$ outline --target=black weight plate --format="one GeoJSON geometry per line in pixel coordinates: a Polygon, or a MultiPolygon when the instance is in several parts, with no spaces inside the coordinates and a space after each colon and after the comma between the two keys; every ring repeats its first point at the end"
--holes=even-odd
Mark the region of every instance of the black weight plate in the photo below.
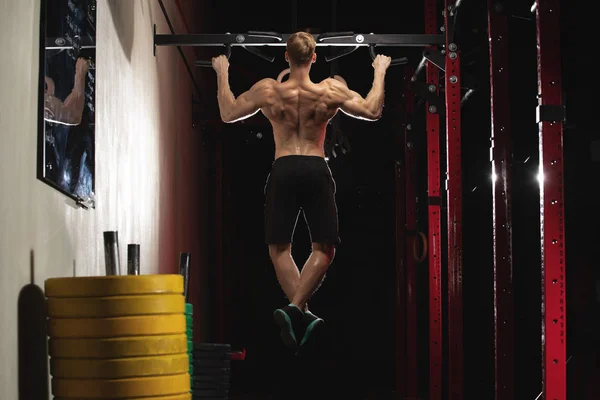
{"type": "Polygon", "coordinates": [[[231,360],[231,353],[221,353],[216,351],[210,352],[212,351],[195,351],[195,350],[190,352],[193,358],[198,358],[203,360],[208,359],[215,360],[213,359],[222,360],[231,360]]]}
{"type": "Polygon", "coordinates": [[[208,396],[198,395],[196,396],[192,395],[192,400],[229,400],[230,398],[228,394],[224,394],[226,395],[218,396],[208,396]]]}
{"type": "Polygon", "coordinates": [[[192,390],[192,396],[197,397],[213,397],[226,396],[230,393],[228,389],[218,389],[216,390],[192,390]]]}
{"type": "Polygon", "coordinates": [[[192,396],[192,400],[228,400],[230,396],[226,395],[225,396],[217,397],[212,397],[196,396],[192,396]]]}
{"type": "Polygon", "coordinates": [[[200,367],[194,366],[194,376],[210,375],[211,376],[221,376],[228,375],[230,372],[230,368],[206,367],[200,367]]]}
{"type": "Polygon", "coordinates": [[[229,381],[224,383],[210,382],[193,382],[192,390],[213,389],[229,389],[230,385],[229,381]]]}
{"type": "Polygon", "coordinates": [[[195,383],[212,383],[216,384],[229,383],[230,381],[230,376],[228,375],[200,375],[196,376],[192,376],[192,381],[195,383]]]}
{"type": "Polygon", "coordinates": [[[229,368],[231,364],[231,360],[207,360],[203,359],[199,360],[195,358],[192,362],[195,368],[212,367],[225,368],[229,368]]]}
{"type": "Polygon", "coordinates": [[[194,350],[206,351],[217,352],[231,352],[231,345],[229,344],[204,343],[203,343],[195,342],[194,345],[194,350]]]}
{"type": "Polygon", "coordinates": [[[193,354],[194,358],[211,359],[231,359],[231,353],[229,352],[217,352],[201,351],[197,351],[195,350],[190,353],[193,354]]]}

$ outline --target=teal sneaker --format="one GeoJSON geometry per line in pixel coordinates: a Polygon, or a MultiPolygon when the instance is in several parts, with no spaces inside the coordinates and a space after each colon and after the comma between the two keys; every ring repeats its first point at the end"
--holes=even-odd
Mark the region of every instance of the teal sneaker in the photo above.
{"type": "Polygon", "coordinates": [[[309,341],[312,336],[314,331],[320,326],[324,324],[324,320],[309,311],[304,312],[302,321],[301,321],[304,328],[304,333],[299,346],[302,346],[309,341]]]}
{"type": "Polygon", "coordinates": [[[300,328],[305,314],[296,306],[292,304],[290,304],[282,308],[275,310],[273,316],[277,325],[281,328],[281,338],[284,344],[289,348],[295,351],[298,347],[298,343],[296,335],[300,328]]]}

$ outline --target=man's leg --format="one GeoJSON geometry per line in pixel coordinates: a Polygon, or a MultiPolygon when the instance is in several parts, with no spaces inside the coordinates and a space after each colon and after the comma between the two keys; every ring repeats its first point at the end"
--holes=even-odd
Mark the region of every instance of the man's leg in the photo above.
{"type": "Polygon", "coordinates": [[[297,290],[300,280],[300,273],[291,254],[291,244],[269,244],[269,255],[274,266],[277,278],[286,296],[288,297],[290,304],[274,311],[274,320],[281,329],[281,338],[285,345],[294,350],[297,348],[299,339],[296,335],[299,330],[304,315],[301,309],[292,304],[293,297],[297,290]]]}
{"type": "Polygon", "coordinates": [[[293,299],[300,281],[300,273],[291,254],[291,243],[285,244],[269,244],[269,254],[275,270],[277,278],[285,294],[291,303],[293,299]]]}
{"type": "Polygon", "coordinates": [[[318,288],[323,280],[327,269],[333,259],[335,251],[334,246],[323,245],[316,243],[311,244],[313,251],[305,263],[301,274],[291,254],[291,244],[273,244],[269,245],[269,254],[275,270],[277,278],[286,296],[290,302],[304,311],[308,311],[308,300],[318,288]],[[300,292],[298,290],[302,278],[305,282],[304,287],[300,292]],[[296,294],[300,293],[300,298],[296,294]]]}
{"type": "Polygon", "coordinates": [[[308,342],[314,330],[325,321],[308,311],[306,304],[309,298],[317,291],[324,279],[326,272],[334,257],[335,251],[334,246],[316,243],[312,244],[312,253],[308,258],[302,269],[298,286],[292,302],[299,307],[304,307],[305,311],[301,324],[302,331],[298,333],[299,347],[308,342]]]}
{"type": "Polygon", "coordinates": [[[325,277],[326,272],[334,257],[335,253],[335,247],[331,245],[312,243],[312,252],[305,263],[301,272],[299,281],[291,302],[302,310],[304,308],[308,300],[317,290],[325,277]]]}
{"type": "Polygon", "coordinates": [[[307,341],[313,329],[324,321],[308,311],[307,301],[317,290],[324,278],[328,267],[332,262],[335,251],[334,246],[313,243],[311,256],[309,256],[300,273],[291,254],[291,244],[269,244],[269,253],[274,266],[278,280],[284,292],[290,301],[290,305],[275,311],[274,318],[282,330],[282,339],[287,346],[293,349],[307,341]],[[303,315],[300,310],[304,311],[303,315]]]}

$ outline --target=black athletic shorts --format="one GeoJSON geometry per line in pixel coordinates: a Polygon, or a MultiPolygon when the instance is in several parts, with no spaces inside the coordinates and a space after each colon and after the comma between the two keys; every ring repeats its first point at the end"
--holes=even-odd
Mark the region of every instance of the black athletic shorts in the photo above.
{"type": "Polygon", "coordinates": [[[323,244],[338,245],[340,241],[338,234],[338,214],[335,199],[336,185],[326,160],[318,156],[289,155],[277,158],[273,163],[264,189],[265,197],[265,239],[267,244],[284,244],[291,243],[299,215],[303,213],[307,224],[312,242],[323,244]]]}

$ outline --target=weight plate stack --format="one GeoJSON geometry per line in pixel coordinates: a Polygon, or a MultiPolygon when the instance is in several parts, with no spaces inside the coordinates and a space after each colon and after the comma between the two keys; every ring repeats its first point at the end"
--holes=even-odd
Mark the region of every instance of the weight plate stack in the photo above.
{"type": "Polygon", "coordinates": [[[229,399],[230,372],[231,354],[231,346],[227,344],[203,343],[194,343],[193,350],[193,355],[194,373],[192,376],[192,383],[191,387],[193,400],[204,400],[209,399],[220,400],[229,399]]]}
{"type": "Polygon", "coordinates": [[[187,320],[187,308],[183,294],[183,277],[179,275],[119,275],[115,276],[59,278],[48,279],[45,283],[48,325],[50,365],[52,394],[56,400],[101,400],[191,400],[190,350],[187,320]]]}
{"type": "Polygon", "coordinates": [[[192,383],[192,379],[194,371],[193,356],[193,305],[190,303],[185,304],[186,327],[187,347],[187,351],[189,363],[190,387],[192,383]]]}

